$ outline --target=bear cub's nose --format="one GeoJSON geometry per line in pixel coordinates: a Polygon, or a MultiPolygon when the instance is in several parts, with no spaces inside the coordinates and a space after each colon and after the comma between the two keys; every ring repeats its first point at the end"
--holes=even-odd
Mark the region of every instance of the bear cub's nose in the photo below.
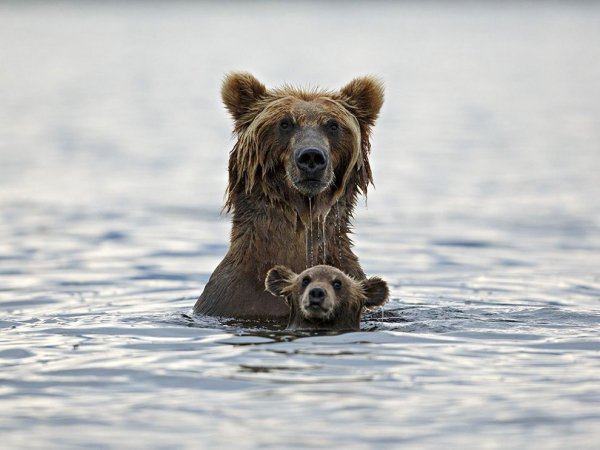
{"type": "Polygon", "coordinates": [[[325,298],[325,292],[322,288],[316,287],[310,290],[308,294],[309,306],[321,306],[325,298]]]}
{"type": "Polygon", "coordinates": [[[296,156],[296,163],[298,168],[310,176],[318,175],[327,167],[328,159],[326,153],[322,150],[318,148],[306,148],[299,151],[296,156]]]}

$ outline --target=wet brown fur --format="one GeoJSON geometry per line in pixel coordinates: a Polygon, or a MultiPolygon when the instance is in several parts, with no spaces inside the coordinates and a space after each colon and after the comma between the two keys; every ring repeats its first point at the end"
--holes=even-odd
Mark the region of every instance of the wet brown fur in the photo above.
{"type": "Polygon", "coordinates": [[[298,272],[311,265],[306,256],[306,239],[311,227],[316,238],[320,219],[324,224],[326,238],[324,248],[314,245],[313,252],[318,262],[335,266],[359,280],[365,277],[357,258],[351,250],[352,243],[349,237],[352,215],[359,193],[366,194],[372,177],[369,161],[370,146],[369,135],[383,102],[383,89],[379,80],[369,77],[355,79],[339,91],[303,90],[287,86],[270,90],[248,73],[232,73],[225,77],[222,90],[222,98],[234,121],[234,133],[237,139],[229,158],[229,181],[224,208],[233,214],[229,251],[212,275],[194,308],[195,313],[242,318],[263,318],[280,319],[287,316],[287,309],[281,301],[265,291],[263,283],[268,270],[275,265],[283,264],[298,272]],[[316,126],[333,117],[338,121],[342,130],[339,140],[331,142],[332,181],[325,190],[310,199],[294,187],[285,169],[290,157],[288,148],[280,140],[274,128],[284,116],[296,122],[316,126]]]}

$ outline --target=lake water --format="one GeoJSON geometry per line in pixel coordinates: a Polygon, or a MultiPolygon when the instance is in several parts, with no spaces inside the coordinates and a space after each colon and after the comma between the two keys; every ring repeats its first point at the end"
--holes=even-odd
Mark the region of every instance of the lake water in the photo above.
{"type": "Polygon", "coordinates": [[[592,449],[600,442],[600,7],[594,2],[572,3],[311,3],[77,2],[7,2],[0,4],[0,384],[0,434],[3,448],[290,448],[313,447],[359,448],[592,449]],[[336,88],[358,75],[375,73],[386,82],[386,103],[374,132],[372,159],[376,186],[356,212],[355,250],[368,274],[383,276],[391,286],[392,301],[363,321],[361,332],[332,335],[294,335],[265,324],[233,323],[191,316],[192,305],[228,246],[229,218],[220,214],[226,182],[227,153],[231,147],[230,123],[218,96],[222,75],[234,68],[251,71],[269,86],[285,83],[336,88]]]}

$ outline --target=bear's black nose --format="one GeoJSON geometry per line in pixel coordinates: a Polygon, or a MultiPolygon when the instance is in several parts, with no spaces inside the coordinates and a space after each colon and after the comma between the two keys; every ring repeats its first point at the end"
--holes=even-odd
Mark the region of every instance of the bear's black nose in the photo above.
{"type": "Polygon", "coordinates": [[[323,302],[325,297],[325,292],[322,288],[316,287],[310,290],[308,294],[309,298],[309,306],[314,306],[312,305],[318,306],[322,305],[323,302]]]}
{"type": "Polygon", "coordinates": [[[309,177],[320,176],[320,173],[327,167],[328,157],[324,151],[318,148],[306,148],[299,151],[296,155],[296,163],[299,169],[309,177]]]}

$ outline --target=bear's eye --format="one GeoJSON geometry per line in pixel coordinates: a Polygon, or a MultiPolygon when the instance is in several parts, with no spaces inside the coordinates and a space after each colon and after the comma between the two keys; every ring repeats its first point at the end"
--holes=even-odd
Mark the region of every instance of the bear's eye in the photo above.
{"type": "Polygon", "coordinates": [[[341,281],[337,280],[334,280],[332,284],[334,289],[336,290],[340,290],[342,286],[342,285],[341,281]]]}
{"type": "Polygon", "coordinates": [[[279,124],[280,129],[287,131],[291,129],[294,126],[289,118],[285,118],[281,120],[279,124]]]}
{"type": "Polygon", "coordinates": [[[328,130],[332,132],[337,132],[339,129],[339,124],[337,121],[333,120],[331,120],[327,125],[328,130]]]}
{"type": "Polygon", "coordinates": [[[310,278],[308,277],[304,277],[302,280],[302,286],[307,287],[310,282],[310,278]]]}

